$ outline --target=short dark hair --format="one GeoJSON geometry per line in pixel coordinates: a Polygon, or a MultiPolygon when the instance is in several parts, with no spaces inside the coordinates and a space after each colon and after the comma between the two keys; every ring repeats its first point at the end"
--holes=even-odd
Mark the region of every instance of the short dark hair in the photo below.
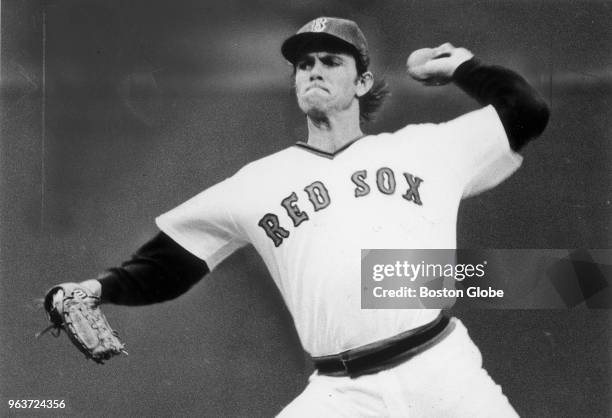
{"type": "MultiPolygon", "coordinates": [[[[355,60],[358,77],[362,77],[364,73],[368,71],[368,63],[353,46],[341,40],[327,39],[321,39],[302,45],[300,52],[303,54],[307,52],[324,51],[332,53],[347,53],[353,56],[355,60]]],[[[376,114],[383,104],[385,100],[390,94],[388,85],[384,79],[375,80],[373,85],[368,92],[359,98],[360,122],[362,125],[375,120],[376,114]]],[[[293,65],[293,76],[295,76],[296,68],[295,62],[293,65]]]]}

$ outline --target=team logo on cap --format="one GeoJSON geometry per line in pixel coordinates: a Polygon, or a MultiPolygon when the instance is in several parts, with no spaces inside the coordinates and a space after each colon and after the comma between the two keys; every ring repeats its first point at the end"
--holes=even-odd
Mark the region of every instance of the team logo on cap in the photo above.
{"type": "Polygon", "coordinates": [[[313,22],[312,27],[312,31],[315,32],[320,32],[324,31],[326,26],[327,20],[326,18],[318,18],[313,22]]]}

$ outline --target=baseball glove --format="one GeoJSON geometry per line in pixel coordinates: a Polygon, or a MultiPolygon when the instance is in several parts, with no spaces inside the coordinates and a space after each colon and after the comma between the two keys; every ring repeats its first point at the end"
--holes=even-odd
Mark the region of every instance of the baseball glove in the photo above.
{"type": "Polygon", "coordinates": [[[49,290],[44,300],[44,307],[52,324],[39,335],[51,329],[55,329],[57,337],[63,329],[73,344],[88,358],[100,364],[114,356],[122,353],[127,354],[124,344],[119,340],[118,335],[110,326],[105,316],[100,309],[100,298],[86,287],[76,283],[66,283],[54,287],[49,290]]]}

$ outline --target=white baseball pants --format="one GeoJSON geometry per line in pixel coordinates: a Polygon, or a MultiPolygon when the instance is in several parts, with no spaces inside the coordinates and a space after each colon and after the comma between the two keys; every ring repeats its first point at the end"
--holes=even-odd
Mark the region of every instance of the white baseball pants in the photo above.
{"type": "Polygon", "coordinates": [[[285,418],[294,417],[419,417],[464,417],[468,418],[487,417],[519,417],[500,388],[482,367],[481,353],[470,338],[465,327],[460,320],[453,318],[455,329],[443,340],[436,345],[399,365],[372,375],[366,375],[356,378],[319,375],[316,371],[310,376],[308,385],[302,393],[281,411],[279,417],[285,418]]]}

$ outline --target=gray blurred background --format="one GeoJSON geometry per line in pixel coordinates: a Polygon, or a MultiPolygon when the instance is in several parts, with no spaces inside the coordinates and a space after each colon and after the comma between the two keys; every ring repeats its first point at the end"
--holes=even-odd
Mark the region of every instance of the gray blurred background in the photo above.
{"type": "MultiPolygon", "coordinates": [[[[368,37],[376,75],[386,77],[394,93],[369,132],[394,130],[409,122],[444,121],[477,106],[454,86],[426,89],[407,79],[402,68],[410,51],[448,41],[469,48],[484,61],[504,65],[520,72],[545,96],[552,108],[552,119],[543,137],[526,148],[524,168],[497,189],[462,203],[458,230],[460,248],[611,248],[611,212],[612,4],[608,2],[547,1],[351,1],[329,0],[291,1],[133,1],[105,0],[5,1],[1,4],[1,169],[0,290],[1,301],[0,416],[11,415],[7,399],[64,399],[68,407],[60,411],[29,411],[32,415],[155,416],[272,416],[301,391],[312,368],[301,350],[291,321],[258,255],[250,247],[238,252],[185,296],[167,303],[142,308],[104,307],[111,322],[128,343],[129,357],[115,358],[102,367],[87,361],[63,338],[33,336],[47,325],[45,315],[32,301],[54,283],[91,278],[104,268],[118,264],[156,232],[153,218],[234,172],[244,164],[305,138],[305,124],[291,92],[290,70],[278,52],[282,41],[308,20],[323,14],[356,19],[368,37]]],[[[521,415],[535,417],[602,417],[611,415],[610,312],[579,307],[563,311],[458,311],[482,351],[486,369],[499,382],[521,415]]]]}

